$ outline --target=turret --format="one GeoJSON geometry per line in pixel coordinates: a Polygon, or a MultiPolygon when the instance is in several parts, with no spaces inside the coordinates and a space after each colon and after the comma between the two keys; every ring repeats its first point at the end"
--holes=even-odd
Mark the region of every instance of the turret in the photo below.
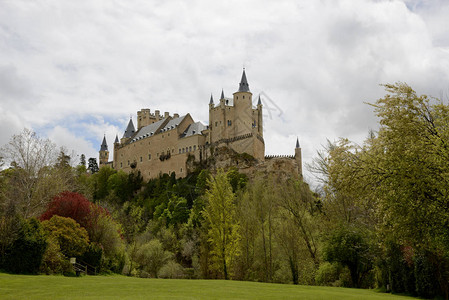
{"type": "Polygon", "coordinates": [[[254,124],[252,112],[252,94],[250,91],[248,82],[246,76],[245,69],[243,69],[242,77],[240,82],[238,91],[234,93],[235,121],[236,119],[235,129],[236,135],[242,135],[252,133],[253,131],[254,124]]]}
{"type": "Polygon", "coordinates": [[[258,98],[257,109],[257,124],[255,124],[257,129],[257,133],[262,137],[263,137],[263,117],[262,104],[260,94],[258,98]]]}
{"type": "Polygon", "coordinates": [[[220,100],[220,105],[223,109],[225,105],[225,101],[224,90],[222,89],[220,100]]]}
{"type": "Polygon", "coordinates": [[[130,139],[135,133],[136,131],[133,123],[131,118],[128,124],[124,134],[120,142],[123,144],[124,143],[130,139]]]}
{"type": "Polygon", "coordinates": [[[103,141],[100,148],[99,154],[99,158],[100,166],[103,165],[107,164],[108,162],[109,157],[109,153],[107,144],[105,136],[104,135],[103,141]]]}
{"type": "Polygon", "coordinates": [[[209,103],[209,108],[210,110],[214,108],[214,104],[212,92],[211,95],[209,103]]]}
{"type": "Polygon", "coordinates": [[[113,147],[114,145],[113,162],[113,168],[116,168],[117,164],[117,151],[120,146],[120,144],[119,139],[117,134],[116,133],[116,137],[114,143],[113,147]]]}
{"type": "Polygon", "coordinates": [[[297,161],[298,165],[298,172],[301,177],[302,177],[302,155],[300,146],[299,142],[299,138],[297,138],[295,150],[295,160],[297,161]]]}

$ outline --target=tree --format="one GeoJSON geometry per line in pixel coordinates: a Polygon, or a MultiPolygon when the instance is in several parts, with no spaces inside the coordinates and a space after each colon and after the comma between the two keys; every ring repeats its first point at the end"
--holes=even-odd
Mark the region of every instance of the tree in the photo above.
{"type": "Polygon", "coordinates": [[[89,227],[93,204],[89,201],[82,195],[74,192],[65,191],[53,197],[52,202],[48,206],[46,211],[41,215],[40,219],[42,221],[51,219],[55,215],[73,219],[85,228],[89,227]]]}
{"type": "Polygon", "coordinates": [[[328,149],[328,153],[318,166],[326,174],[325,191],[325,206],[330,201],[336,200],[342,203],[349,203],[345,208],[348,223],[368,225],[376,229],[381,242],[392,240],[401,247],[410,247],[418,253],[430,252],[432,259],[440,259],[439,263],[431,264],[436,274],[442,274],[438,277],[440,293],[449,295],[449,267],[449,234],[447,230],[449,223],[449,168],[447,162],[449,158],[449,107],[437,99],[431,99],[424,95],[418,96],[415,91],[406,84],[398,83],[393,85],[385,85],[388,94],[372,105],[380,121],[380,127],[378,133],[370,132],[364,144],[360,146],[343,139],[334,144],[328,149]]]}
{"type": "Polygon", "coordinates": [[[53,195],[60,191],[61,185],[58,181],[62,180],[53,172],[52,167],[56,161],[56,156],[55,146],[50,140],[39,138],[36,133],[25,128],[19,135],[13,135],[9,143],[0,150],[11,165],[11,169],[7,174],[8,185],[5,192],[2,205],[5,206],[12,202],[22,216],[26,218],[32,216],[38,216],[44,208],[53,195]]]}
{"type": "Polygon", "coordinates": [[[304,242],[311,258],[317,267],[319,263],[317,237],[319,226],[319,221],[314,217],[320,214],[320,208],[319,204],[306,183],[298,180],[290,179],[278,190],[280,203],[279,204],[292,219],[296,224],[299,229],[300,237],[304,242]]]}
{"type": "Polygon", "coordinates": [[[32,218],[27,220],[23,219],[19,219],[19,232],[15,240],[6,247],[0,258],[0,268],[13,273],[27,273],[34,274],[38,272],[44,253],[47,247],[47,239],[43,228],[41,224],[38,220],[32,218]]]}
{"type": "Polygon", "coordinates": [[[78,164],[85,167],[86,165],[86,158],[84,154],[81,154],[80,159],[80,163],[78,164]]]}
{"type": "Polygon", "coordinates": [[[231,273],[230,268],[233,262],[233,258],[239,254],[239,247],[240,235],[239,231],[240,227],[237,221],[236,214],[235,196],[232,191],[232,187],[228,180],[226,173],[222,170],[219,170],[215,177],[211,177],[208,181],[209,188],[206,192],[207,203],[203,213],[204,217],[207,222],[208,234],[208,241],[211,243],[212,253],[215,259],[214,268],[222,271],[225,279],[229,279],[231,273]]]}
{"type": "Polygon", "coordinates": [[[372,248],[362,232],[354,228],[341,227],[331,233],[325,244],[323,251],[324,257],[325,260],[332,263],[336,262],[348,267],[351,275],[352,283],[354,287],[361,287],[364,278],[373,267],[373,257],[372,248]]]}
{"type": "Polygon", "coordinates": [[[168,251],[164,250],[161,242],[157,239],[153,239],[139,247],[136,257],[137,262],[140,264],[140,268],[145,272],[149,273],[153,277],[157,278],[160,270],[171,258],[173,254],[168,251]]]}

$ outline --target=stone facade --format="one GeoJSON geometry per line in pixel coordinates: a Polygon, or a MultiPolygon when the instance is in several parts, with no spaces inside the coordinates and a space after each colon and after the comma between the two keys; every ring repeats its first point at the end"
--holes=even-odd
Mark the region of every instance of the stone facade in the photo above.
{"type": "MultiPolygon", "coordinates": [[[[253,98],[246,77],[244,69],[238,91],[234,93],[232,98],[225,97],[223,91],[216,106],[211,95],[209,106],[209,126],[204,125],[200,122],[195,122],[189,113],[183,116],[176,114],[170,115],[167,111],[162,116],[158,110],[153,113],[148,109],[143,109],[137,112],[137,131],[131,119],[120,142],[117,136],[114,145],[114,156],[112,162],[108,162],[109,152],[104,138],[100,151],[100,165],[111,165],[115,169],[130,172],[134,169],[140,170],[145,180],[156,177],[164,173],[170,174],[174,172],[177,177],[186,177],[188,170],[188,161],[201,162],[213,156],[214,150],[220,147],[227,147],[240,154],[245,153],[253,157],[258,164],[263,165],[265,160],[265,148],[263,136],[263,127],[262,104],[259,96],[257,105],[253,108],[253,98]]],[[[300,149],[298,144],[294,156],[301,155],[300,149]]]]}

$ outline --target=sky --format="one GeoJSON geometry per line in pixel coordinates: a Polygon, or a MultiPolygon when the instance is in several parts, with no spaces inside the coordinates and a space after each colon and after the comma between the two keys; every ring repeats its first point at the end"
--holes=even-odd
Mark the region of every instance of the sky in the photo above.
{"type": "MultiPolygon", "coordinates": [[[[293,155],[297,137],[300,141],[304,163],[310,163],[327,140],[336,141],[340,136],[361,144],[370,130],[379,128],[372,107],[367,105],[386,95],[382,83],[406,82],[419,93],[438,97],[449,101],[449,1],[445,0],[295,0],[162,1],[150,0],[77,0],[0,0],[0,146],[6,144],[12,136],[28,128],[79,155],[97,157],[104,134],[111,150],[115,135],[122,136],[130,117],[136,122],[136,111],[145,108],[184,115],[189,112],[194,120],[208,124],[208,105],[211,93],[218,100],[222,88],[227,98],[237,91],[243,67],[255,100],[260,94],[264,107],[264,134],[266,154],[293,155]]],[[[313,176],[306,171],[305,179],[313,183],[313,176]]]]}

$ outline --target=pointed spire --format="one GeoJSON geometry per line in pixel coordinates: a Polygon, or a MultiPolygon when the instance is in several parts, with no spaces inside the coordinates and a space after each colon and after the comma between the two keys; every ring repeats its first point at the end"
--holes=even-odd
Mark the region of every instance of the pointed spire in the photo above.
{"type": "Polygon", "coordinates": [[[224,92],[222,88],[221,96],[220,100],[223,99],[225,99],[224,94],[224,92]]]}
{"type": "Polygon", "coordinates": [[[210,100],[209,104],[214,104],[213,99],[212,92],[211,94],[210,100]]]}
{"type": "Polygon", "coordinates": [[[297,136],[296,147],[296,148],[300,148],[299,139],[297,136]]]}
{"type": "Polygon", "coordinates": [[[249,84],[248,84],[246,76],[245,69],[243,69],[243,72],[240,84],[239,83],[239,88],[238,92],[250,92],[249,88],[249,84]]]}
{"type": "Polygon", "coordinates": [[[100,151],[108,151],[108,148],[105,136],[104,135],[103,141],[101,145],[100,151]]]}
{"type": "Polygon", "coordinates": [[[259,105],[257,106],[262,105],[260,96],[259,94],[258,101],[257,105],[259,105]]]}
{"type": "Polygon", "coordinates": [[[116,137],[114,143],[115,144],[119,144],[119,141],[118,136],[116,133],[116,137]]]}
{"type": "Polygon", "coordinates": [[[131,118],[125,131],[123,138],[128,138],[132,137],[135,132],[135,128],[131,118]]]}

